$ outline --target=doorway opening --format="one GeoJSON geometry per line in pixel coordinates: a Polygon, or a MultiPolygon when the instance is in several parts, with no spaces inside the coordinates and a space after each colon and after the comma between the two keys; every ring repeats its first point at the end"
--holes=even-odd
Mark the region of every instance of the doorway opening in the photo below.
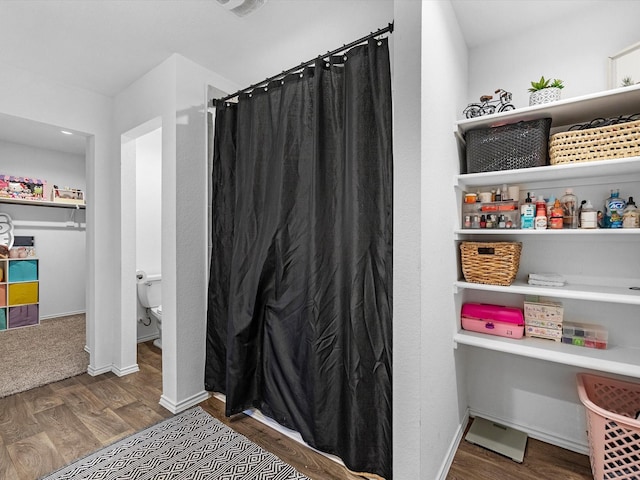
{"type": "Polygon", "coordinates": [[[121,143],[121,292],[122,307],[120,338],[122,352],[120,371],[123,375],[137,370],[137,343],[153,340],[156,347],[161,348],[161,284],[162,189],[162,133],[161,118],[156,118],[122,135],[121,143]]]}

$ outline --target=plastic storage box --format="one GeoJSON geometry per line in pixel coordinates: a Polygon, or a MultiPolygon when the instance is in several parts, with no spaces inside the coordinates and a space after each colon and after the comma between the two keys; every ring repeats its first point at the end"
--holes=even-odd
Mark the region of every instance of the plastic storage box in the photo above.
{"type": "Polygon", "coordinates": [[[564,343],[598,349],[606,349],[608,342],[608,331],[603,327],[598,325],[578,323],[564,322],[562,329],[562,343],[564,343]]]}
{"type": "Polygon", "coordinates": [[[640,479],[640,420],[635,420],[640,408],[640,384],[587,374],[580,373],[576,377],[579,397],[586,410],[591,467],[594,478],[600,480],[604,479],[635,480],[640,479]]]}
{"type": "Polygon", "coordinates": [[[473,203],[462,203],[462,228],[470,228],[515,229],[520,228],[520,215],[517,201],[504,201],[502,202],[495,202],[483,203],[479,202],[473,203]],[[481,227],[481,218],[484,217],[485,224],[481,227]]]}

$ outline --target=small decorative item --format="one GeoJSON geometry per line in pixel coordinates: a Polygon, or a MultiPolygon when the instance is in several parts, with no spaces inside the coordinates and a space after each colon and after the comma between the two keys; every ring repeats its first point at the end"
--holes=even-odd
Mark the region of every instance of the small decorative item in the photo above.
{"type": "Polygon", "coordinates": [[[485,115],[489,115],[497,112],[501,112],[515,109],[515,107],[510,103],[512,99],[512,94],[502,89],[498,89],[493,93],[499,94],[499,98],[496,100],[492,100],[494,96],[488,95],[482,95],[480,98],[480,103],[472,103],[467,106],[463,112],[466,118],[473,118],[485,115]]]}
{"type": "Polygon", "coordinates": [[[55,203],[62,203],[80,205],[85,205],[84,193],[82,190],[68,187],[60,188],[56,185],[54,185],[51,194],[51,200],[55,203]]]}
{"type": "Polygon", "coordinates": [[[5,253],[4,248],[0,249],[0,255],[4,255],[0,258],[7,258],[10,250],[13,246],[14,242],[14,229],[11,217],[5,213],[0,213],[0,244],[7,249],[5,253]]]}
{"type": "Polygon", "coordinates": [[[30,200],[39,201],[43,200],[43,192],[45,181],[38,179],[5,175],[0,175],[0,197],[24,200],[30,200]]]}
{"type": "Polygon", "coordinates": [[[563,81],[559,79],[546,79],[541,75],[540,81],[531,81],[531,86],[528,90],[530,93],[529,104],[530,106],[547,103],[560,100],[561,89],[564,88],[563,81]]]}

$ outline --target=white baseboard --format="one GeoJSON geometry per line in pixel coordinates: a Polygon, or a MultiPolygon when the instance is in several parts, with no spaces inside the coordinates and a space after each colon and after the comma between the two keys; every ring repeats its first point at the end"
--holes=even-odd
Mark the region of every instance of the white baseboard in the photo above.
{"type": "Polygon", "coordinates": [[[141,343],[157,339],[159,336],[157,332],[153,333],[151,333],[143,336],[137,337],[137,343],[141,343]]]}
{"type": "Polygon", "coordinates": [[[206,391],[202,391],[178,402],[174,402],[163,394],[160,399],[159,404],[174,414],[179,413],[204,401],[208,399],[210,395],[210,393],[206,391]]]}
{"type": "Polygon", "coordinates": [[[137,363],[123,368],[119,368],[114,365],[112,368],[112,372],[118,376],[118,377],[122,377],[132,373],[138,372],[139,371],[139,367],[137,363]]]}
{"type": "Polygon", "coordinates": [[[48,315],[40,316],[40,320],[54,319],[57,318],[82,314],[86,314],[86,310],[80,310],[76,311],[68,312],[52,314],[48,315]]]}
{"type": "Polygon", "coordinates": [[[575,452],[588,455],[589,453],[589,446],[585,443],[579,443],[574,440],[550,434],[546,432],[538,430],[530,426],[520,425],[508,420],[494,417],[483,412],[472,410],[468,413],[472,417],[478,416],[497,423],[525,432],[528,436],[537,440],[575,452]]]}
{"type": "Polygon", "coordinates": [[[98,367],[94,367],[89,365],[87,369],[87,373],[92,376],[97,376],[106,373],[111,372],[120,377],[139,371],[139,367],[138,364],[131,365],[123,368],[118,368],[112,364],[106,366],[98,367]]]}
{"type": "Polygon", "coordinates": [[[442,480],[446,480],[446,478],[453,462],[454,458],[463,436],[464,432],[469,420],[469,410],[467,409],[463,419],[456,432],[450,444],[449,448],[438,473],[435,479],[442,480]]]}
{"type": "Polygon", "coordinates": [[[107,373],[112,371],[112,365],[110,365],[99,367],[94,367],[90,365],[89,364],[87,371],[88,374],[92,376],[97,376],[102,374],[107,373]]]}

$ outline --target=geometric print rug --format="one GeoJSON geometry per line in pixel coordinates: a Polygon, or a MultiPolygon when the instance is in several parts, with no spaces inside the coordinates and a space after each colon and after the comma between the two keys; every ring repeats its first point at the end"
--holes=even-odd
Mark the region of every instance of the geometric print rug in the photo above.
{"type": "Polygon", "coordinates": [[[198,406],[121,440],[65,467],[43,478],[42,480],[77,480],[81,479],[110,480],[195,480],[201,479],[240,480],[310,480],[277,457],[226,426],[198,406]]]}

